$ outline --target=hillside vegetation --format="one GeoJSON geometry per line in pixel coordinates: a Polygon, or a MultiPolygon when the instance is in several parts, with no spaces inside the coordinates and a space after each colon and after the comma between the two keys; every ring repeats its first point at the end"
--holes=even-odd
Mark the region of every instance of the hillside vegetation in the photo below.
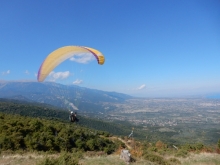
{"type": "Polygon", "coordinates": [[[96,131],[89,129],[83,127],[51,120],[47,120],[27,117],[16,115],[11,115],[0,113],[0,140],[1,150],[21,150],[19,149],[30,151],[52,151],[57,152],[66,151],[70,151],[74,149],[80,149],[84,151],[103,151],[109,154],[109,153],[113,152],[116,146],[113,142],[105,138],[103,138],[99,135],[105,136],[109,136],[109,133],[101,131],[96,131]]]}

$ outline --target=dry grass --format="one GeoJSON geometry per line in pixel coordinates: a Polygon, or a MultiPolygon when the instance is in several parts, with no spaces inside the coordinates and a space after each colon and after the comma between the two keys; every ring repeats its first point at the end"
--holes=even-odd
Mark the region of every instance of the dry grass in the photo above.
{"type": "MultiPolygon", "coordinates": [[[[17,154],[12,154],[2,153],[0,156],[0,165],[35,165],[40,161],[42,160],[47,156],[45,155],[34,153],[17,154]]],[[[49,155],[51,157],[56,157],[59,155],[51,155],[53,154],[49,155]]]]}
{"type": "Polygon", "coordinates": [[[30,154],[24,155],[14,154],[16,155],[6,155],[2,154],[0,158],[0,165],[34,165],[36,164],[38,160],[42,160],[43,158],[43,156],[30,154]]]}
{"type": "Polygon", "coordinates": [[[80,160],[79,164],[82,165],[125,165],[125,162],[124,161],[120,159],[118,155],[110,155],[108,156],[103,156],[89,157],[85,157],[85,158],[80,160]]]}
{"type": "MultiPolygon", "coordinates": [[[[53,155],[55,154],[48,155],[35,153],[15,154],[7,154],[2,153],[0,156],[0,165],[35,165],[39,162],[43,160],[46,156],[49,157],[57,157],[60,155],[58,154],[53,155]]],[[[192,154],[190,155],[186,158],[177,158],[181,163],[183,165],[220,165],[220,155],[215,153],[202,153],[198,154],[192,154]]],[[[95,156],[89,157],[91,156],[84,156],[79,162],[80,165],[126,165],[126,164],[121,158],[120,160],[119,154],[115,154],[111,155],[107,155],[109,156],[104,155],[100,156],[95,156]]],[[[155,163],[139,158],[135,162],[129,163],[132,165],[156,165],[155,163]]],[[[167,160],[170,157],[166,157],[167,160]]]]}
{"type": "MultiPolygon", "coordinates": [[[[119,155],[108,155],[110,156],[106,156],[90,157],[85,157],[85,158],[80,160],[79,164],[82,165],[127,165],[122,159],[121,160],[119,155]]],[[[132,165],[155,165],[154,163],[141,159],[140,159],[135,162],[129,163],[132,165]]]]}
{"type": "Polygon", "coordinates": [[[179,158],[179,161],[180,159],[182,165],[220,165],[220,155],[215,153],[202,153],[198,154],[192,154],[186,158],[179,158]]]}

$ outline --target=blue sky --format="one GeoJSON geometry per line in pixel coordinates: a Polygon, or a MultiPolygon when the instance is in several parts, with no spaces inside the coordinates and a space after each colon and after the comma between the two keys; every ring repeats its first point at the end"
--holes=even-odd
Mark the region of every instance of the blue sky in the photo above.
{"type": "Polygon", "coordinates": [[[120,92],[136,96],[155,97],[185,96],[206,94],[220,91],[220,1],[216,0],[138,0],[68,0],[64,1],[58,0],[40,0],[36,1],[24,0],[19,1],[15,0],[1,1],[0,12],[0,80],[9,81],[36,81],[36,75],[41,64],[48,54],[60,47],[70,45],[79,45],[91,47],[100,50],[104,55],[106,60],[104,66],[98,66],[95,60],[87,64],[78,64],[67,60],[54,70],[58,77],[64,74],[63,80],[56,79],[56,82],[67,84],[78,82],[82,86],[108,91],[113,91],[120,92]]]}

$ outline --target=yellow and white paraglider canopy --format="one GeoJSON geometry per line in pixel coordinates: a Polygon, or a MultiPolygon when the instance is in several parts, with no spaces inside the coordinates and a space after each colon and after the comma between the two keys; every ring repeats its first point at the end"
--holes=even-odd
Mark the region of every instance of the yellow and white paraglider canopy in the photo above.
{"type": "Polygon", "coordinates": [[[102,65],[105,61],[105,59],[102,53],[99,51],[95,49],[87,47],[81,46],[65,46],[56,50],[49,54],[41,65],[40,69],[39,67],[38,75],[37,80],[38,78],[38,82],[43,82],[50,73],[52,71],[60,64],[64,61],[75,55],[85,53],[89,53],[93,55],[97,60],[98,64],[102,65]]]}

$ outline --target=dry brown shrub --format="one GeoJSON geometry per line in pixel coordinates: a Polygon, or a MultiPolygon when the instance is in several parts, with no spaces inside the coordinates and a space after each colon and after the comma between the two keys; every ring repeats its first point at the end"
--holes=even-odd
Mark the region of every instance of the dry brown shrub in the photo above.
{"type": "Polygon", "coordinates": [[[160,141],[157,141],[155,145],[157,149],[161,149],[166,148],[166,143],[165,145],[162,141],[158,140],[160,141]]]}
{"type": "Polygon", "coordinates": [[[216,153],[220,154],[220,149],[218,147],[216,150],[216,153]]]}

